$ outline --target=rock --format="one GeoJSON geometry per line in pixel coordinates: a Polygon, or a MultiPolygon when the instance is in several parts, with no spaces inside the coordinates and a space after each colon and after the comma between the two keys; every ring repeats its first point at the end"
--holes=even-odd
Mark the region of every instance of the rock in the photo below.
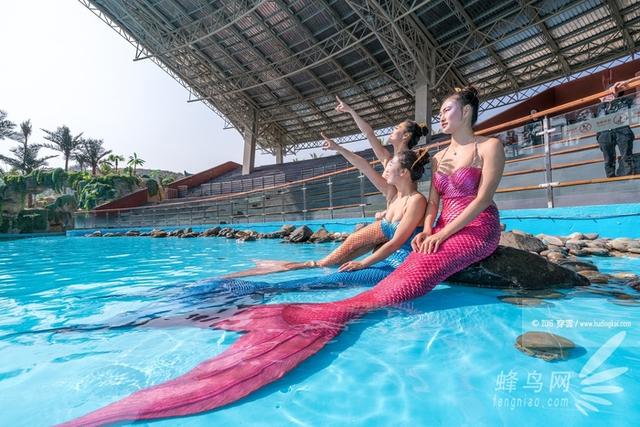
{"type": "Polygon", "coordinates": [[[567,242],[566,244],[565,242],[565,247],[570,251],[581,251],[582,249],[585,245],[571,242],[567,242]]]}
{"type": "Polygon", "coordinates": [[[619,300],[635,300],[636,298],[635,296],[628,294],[620,292],[616,292],[614,297],[619,300]]]}
{"type": "Polygon", "coordinates": [[[286,224],[282,226],[280,230],[282,232],[283,236],[287,236],[294,232],[296,229],[296,227],[294,225],[286,224]]]}
{"type": "Polygon", "coordinates": [[[187,232],[179,236],[181,238],[194,238],[199,236],[199,233],[191,232],[187,232]]]}
{"type": "Polygon", "coordinates": [[[337,242],[341,242],[345,240],[349,237],[349,234],[345,232],[341,233],[338,232],[331,235],[332,239],[333,240],[337,242]]]}
{"type": "Polygon", "coordinates": [[[639,276],[633,273],[629,272],[619,272],[615,273],[612,273],[610,276],[615,279],[622,281],[628,282],[633,281],[637,281],[639,278],[639,276]]]}
{"type": "Polygon", "coordinates": [[[567,297],[563,293],[550,290],[529,290],[525,291],[519,291],[515,296],[522,297],[530,298],[547,299],[561,299],[567,297]]]}
{"type": "Polygon", "coordinates": [[[551,251],[559,252],[564,254],[568,254],[568,250],[563,246],[549,245],[547,245],[548,250],[551,251]]]}
{"type": "Polygon", "coordinates": [[[150,235],[151,235],[152,238],[161,238],[168,237],[168,233],[166,231],[162,230],[153,230],[150,235]]]}
{"type": "Polygon", "coordinates": [[[533,237],[533,235],[529,233],[523,231],[521,230],[515,229],[511,231],[511,233],[526,237],[533,237]]]}
{"type": "Polygon", "coordinates": [[[561,254],[563,253],[552,251],[554,252],[550,252],[547,256],[548,260],[552,262],[557,263],[562,260],[566,259],[565,255],[561,254]]]}
{"type": "Polygon", "coordinates": [[[589,255],[586,251],[579,249],[581,250],[569,250],[569,252],[571,255],[578,256],[587,256],[589,255]]]}
{"type": "Polygon", "coordinates": [[[611,249],[618,250],[616,251],[626,252],[630,244],[634,243],[632,239],[626,238],[617,238],[609,241],[607,246],[611,249]]]}
{"type": "Polygon", "coordinates": [[[365,223],[357,223],[354,228],[354,232],[356,232],[365,227],[369,224],[365,223]]]}
{"type": "Polygon", "coordinates": [[[111,232],[104,233],[102,237],[117,237],[119,236],[115,233],[111,232]]]}
{"type": "Polygon", "coordinates": [[[627,250],[628,253],[636,254],[640,254],[640,247],[628,247],[627,250]]]}
{"type": "Polygon", "coordinates": [[[323,243],[332,241],[331,235],[326,229],[323,225],[310,236],[309,241],[315,243],[323,243]]]}
{"type": "Polygon", "coordinates": [[[218,234],[219,237],[227,237],[227,234],[232,233],[235,231],[231,228],[229,227],[225,227],[221,229],[218,234]]]}
{"type": "Polygon", "coordinates": [[[146,237],[151,236],[151,232],[141,232],[140,235],[142,237],[146,237]]]}
{"type": "Polygon", "coordinates": [[[597,266],[590,262],[570,260],[566,260],[564,261],[560,261],[559,264],[564,267],[572,270],[578,272],[585,270],[596,271],[597,273],[598,269],[597,266]]]}
{"type": "Polygon", "coordinates": [[[241,241],[245,242],[249,241],[255,241],[257,237],[252,234],[248,234],[238,240],[241,241]]]}
{"type": "Polygon", "coordinates": [[[507,289],[542,289],[562,287],[585,286],[589,285],[589,281],[573,271],[550,262],[543,257],[510,247],[499,246],[497,250],[489,257],[472,265],[448,278],[448,282],[455,282],[470,286],[507,289]]]}
{"type": "Polygon", "coordinates": [[[606,257],[610,256],[610,254],[608,250],[603,248],[586,247],[582,249],[582,252],[588,254],[586,255],[595,256],[601,256],[606,257]]]}
{"type": "Polygon", "coordinates": [[[216,227],[210,228],[204,231],[202,235],[204,237],[213,237],[218,236],[221,230],[221,227],[217,226],[216,227]]]}
{"type": "Polygon", "coordinates": [[[302,243],[308,241],[313,234],[311,229],[305,225],[304,225],[295,229],[289,236],[289,242],[294,243],[302,243]]]}
{"type": "Polygon", "coordinates": [[[582,270],[577,273],[588,279],[590,283],[596,283],[605,284],[609,282],[609,276],[606,275],[596,271],[588,270],[582,270]]]}
{"type": "Polygon", "coordinates": [[[567,237],[571,240],[581,240],[585,239],[585,235],[579,232],[575,232],[573,233],[572,233],[568,236],[567,237]]]}
{"type": "Polygon", "coordinates": [[[548,307],[552,305],[541,299],[537,298],[531,298],[515,296],[500,296],[497,298],[504,302],[523,307],[539,307],[543,306],[548,307]]]}
{"type": "Polygon", "coordinates": [[[185,232],[181,229],[177,229],[168,233],[168,236],[171,237],[178,237],[184,233],[185,232]]]}
{"type": "Polygon", "coordinates": [[[270,239],[281,239],[285,237],[283,232],[279,231],[276,232],[268,233],[265,234],[265,238],[270,239]]]}
{"type": "Polygon", "coordinates": [[[593,241],[584,241],[585,245],[583,246],[586,247],[595,248],[608,249],[607,242],[595,240],[593,241]]]}
{"type": "Polygon", "coordinates": [[[133,237],[135,236],[139,236],[141,233],[139,231],[135,230],[130,230],[125,233],[125,236],[133,237]]]}
{"type": "Polygon", "coordinates": [[[564,243],[562,239],[558,237],[544,234],[540,234],[536,236],[536,237],[540,239],[544,244],[549,245],[554,245],[559,247],[563,247],[564,243]]]}
{"type": "Polygon", "coordinates": [[[636,299],[627,300],[615,299],[608,300],[616,305],[625,306],[638,306],[640,305],[640,301],[636,299]]]}
{"type": "Polygon", "coordinates": [[[501,235],[499,245],[506,246],[527,251],[539,253],[547,249],[546,245],[541,240],[529,235],[521,234],[515,232],[502,232],[501,235]]]}
{"type": "Polygon", "coordinates": [[[102,232],[99,230],[97,230],[90,234],[85,235],[88,237],[102,237],[102,232]]]}
{"type": "Polygon", "coordinates": [[[566,338],[551,333],[545,332],[531,331],[519,336],[516,340],[515,346],[517,349],[530,356],[540,358],[546,361],[559,360],[565,360],[569,357],[571,350],[576,348],[574,343],[566,338]]]}
{"type": "Polygon", "coordinates": [[[505,231],[506,229],[506,224],[502,223],[500,223],[500,227],[501,231],[505,231]]]}
{"type": "Polygon", "coordinates": [[[594,240],[598,238],[599,236],[599,234],[597,233],[585,233],[584,235],[584,239],[589,240],[594,240]]]}

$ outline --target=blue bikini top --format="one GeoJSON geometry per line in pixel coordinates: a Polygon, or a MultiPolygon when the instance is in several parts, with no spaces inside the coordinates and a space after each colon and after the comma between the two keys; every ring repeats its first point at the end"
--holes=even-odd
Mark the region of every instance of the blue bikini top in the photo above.
{"type": "MultiPolygon", "coordinates": [[[[388,256],[383,262],[396,268],[401,264],[412,251],[411,242],[415,235],[423,230],[423,227],[418,227],[403,244],[400,248],[388,256]]],[[[384,218],[381,222],[381,229],[383,233],[388,240],[391,240],[395,234],[400,222],[392,222],[384,218]]]]}

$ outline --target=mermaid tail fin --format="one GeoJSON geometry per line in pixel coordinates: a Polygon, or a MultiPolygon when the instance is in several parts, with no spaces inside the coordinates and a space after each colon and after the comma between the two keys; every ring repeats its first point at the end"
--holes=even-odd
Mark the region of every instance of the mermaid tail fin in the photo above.
{"type": "Polygon", "coordinates": [[[343,325],[304,321],[295,318],[305,311],[303,305],[272,305],[249,308],[215,324],[215,328],[247,332],[224,352],[216,357],[203,362],[186,374],[167,382],[136,392],[125,398],[74,420],[61,424],[61,426],[98,426],[117,422],[189,415],[218,408],[233,402],[278,379],[309,357],[317,352],[341,331],[343,325]]]}
{"type": "Polygon", "coordinates": [[[314,267],[311,265],[305,265],[308,263],[275,260],[255,260],[256,266],[249,269],[225,275],[223,278],[227,279],[236,278],[259,275],[263,275],[294,270],[314,267]]]}

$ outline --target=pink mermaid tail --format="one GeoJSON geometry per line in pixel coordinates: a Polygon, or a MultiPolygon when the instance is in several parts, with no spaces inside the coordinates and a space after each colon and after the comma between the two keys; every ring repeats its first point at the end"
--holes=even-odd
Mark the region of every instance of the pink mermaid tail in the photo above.
{"type": "Polygon", "coordinates": [[[226,330],[247,332],[228,349],[217,357],[203,362],[186,374],[167,382],[136,392],[125,398],[72,421],[60,425],[63,426],[98,426],[118,422],[181,416],[198,413],[216,408],[238,400],[259,388],[280,378],[300,363],[318,351],[341,330],[337,327],[324,327],[310,328],[305,324],[287,323],[287,311],[292,309],[292,305],[270,305],[257,307],[240,312],[230,319],[214,323],[215,327],[226,330]]]}
{"type": "MultiPolygon", "coordinates": [[[[92,426],[117,422],[187,415],[214,409],[235,401],[280,378],[310,356],[316,353],[342,330],[349,320],[381,307],[393,305],[424,295],[452,274],[490,255],[497,247],[500,235],[500,229],[497,209],[492,205],[461,230],[443,242],[437,253],[431,254],[412,253],[393,273],[373,288],[351,298],[336,302],[313,304],[288,304],[253,307],[239,312],[227,319],[214,322],[211,326],[226,330],[247,332],[222,354],[199,365],[189,373],[170,381],[135,393],[119,401],[62,425],[67,426],[92,426]]],[[[473,198],[464,194],[443,198],[443,209],[434,233],[459,214],[473,198]]],[[[469,176],[479,181],[478,168],[467,169],[469,176]]],[[[445,184],[436,182],[439,187],[445,184]]]]}

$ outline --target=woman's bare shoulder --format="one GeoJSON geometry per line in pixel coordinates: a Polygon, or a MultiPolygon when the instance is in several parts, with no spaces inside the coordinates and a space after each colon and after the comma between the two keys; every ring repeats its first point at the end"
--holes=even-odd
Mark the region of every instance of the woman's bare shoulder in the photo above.
{"type": "Polygon", "coordinates": [[[497,149],[503,150],[503,145],[497,137],[487,136],[478,136],[477,138],[478,150],[485,152],[489,152],[493,151],[497,149]]]}

